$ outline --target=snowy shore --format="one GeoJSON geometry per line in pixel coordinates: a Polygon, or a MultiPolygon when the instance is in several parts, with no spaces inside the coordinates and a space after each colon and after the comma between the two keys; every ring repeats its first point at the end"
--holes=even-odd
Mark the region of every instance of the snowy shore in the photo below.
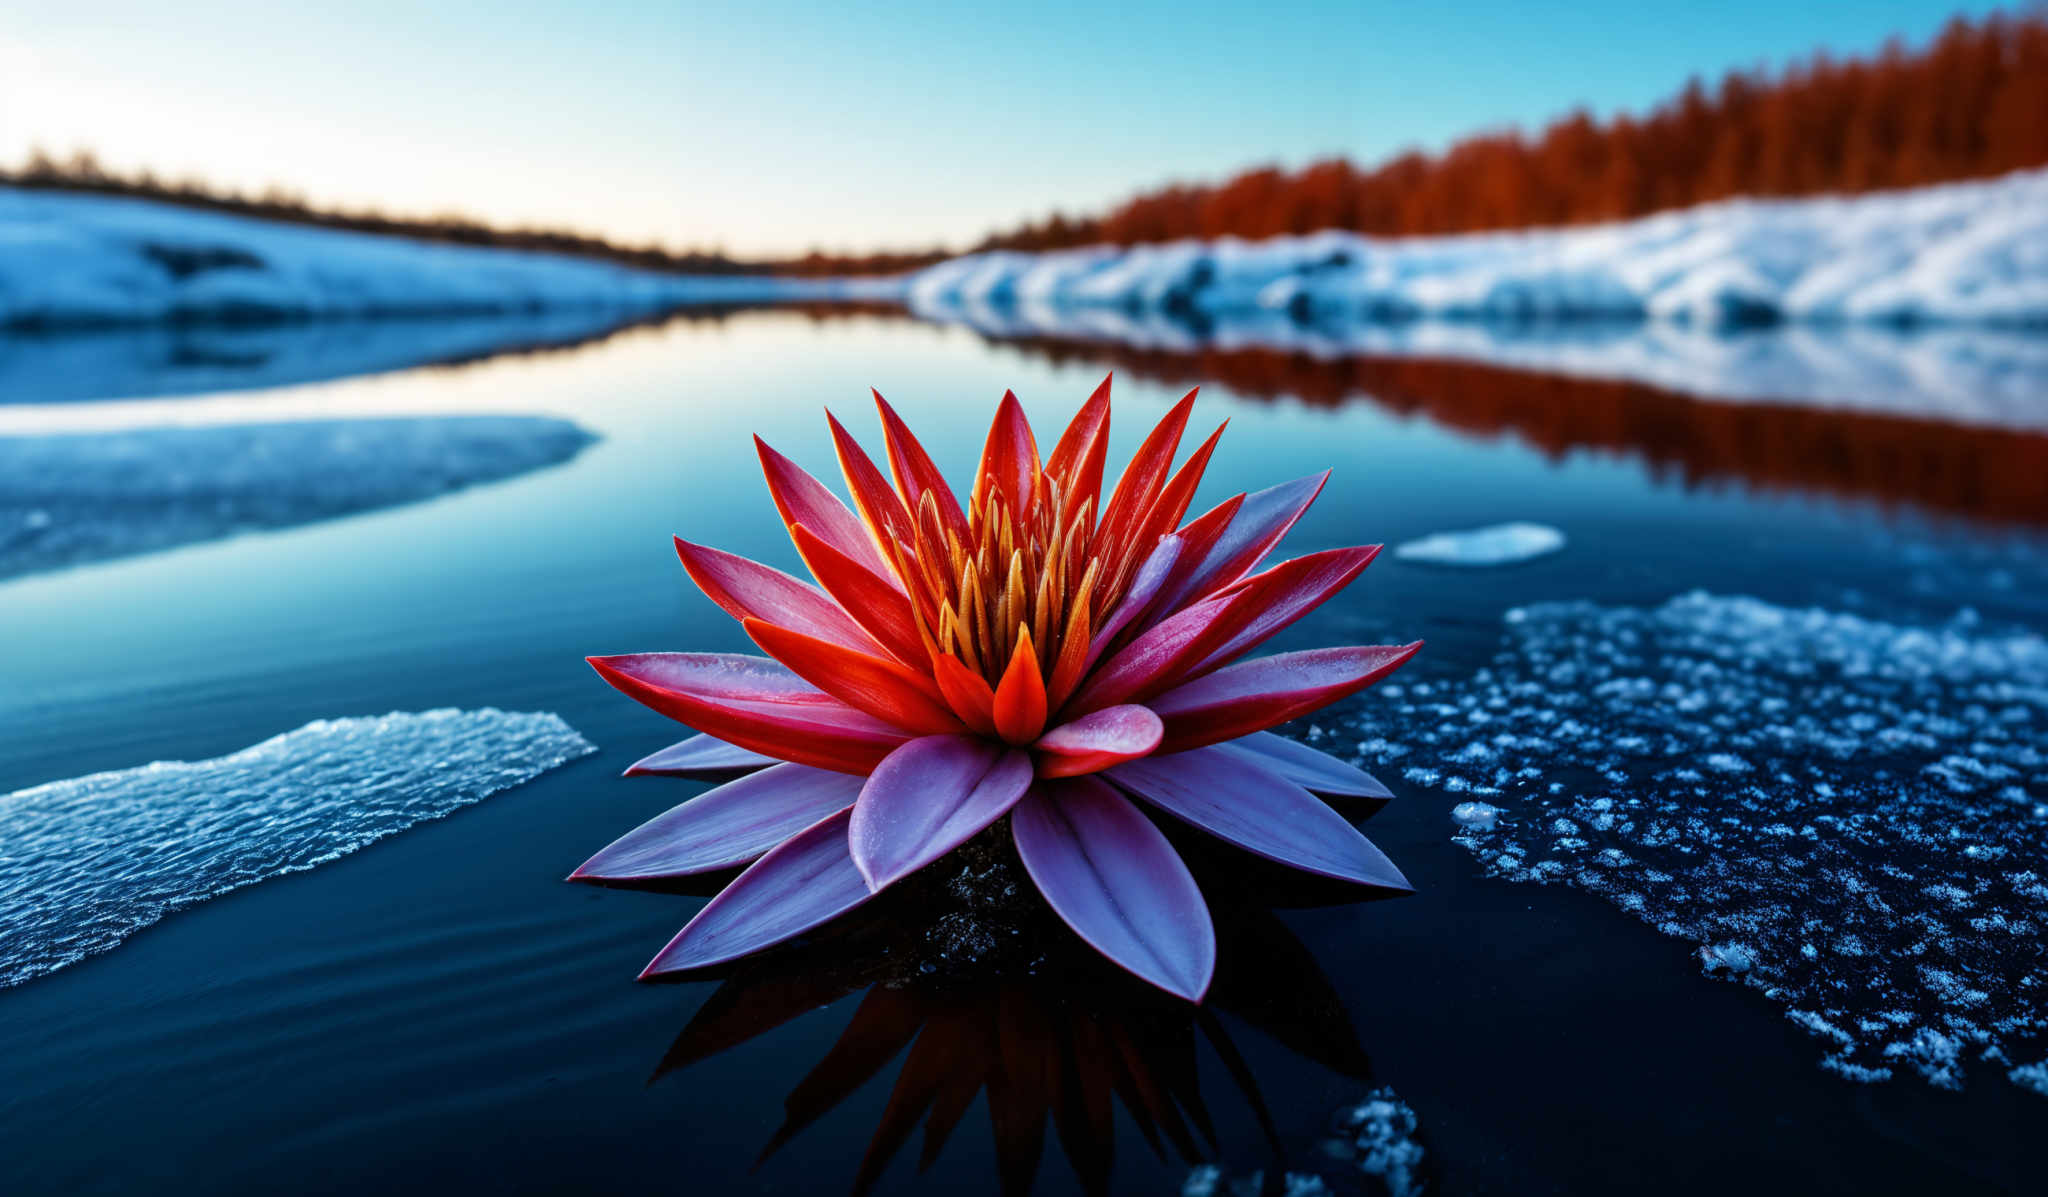
{"type": "Polygon", "coordinates": [[[899,297],[902,284],[875,281],[668,275],[567,255],[448,244],[275,222],[140,199],[0,187],[0,328],[50,329],[87,326],[326,317],[496,315],[577,309],[643,312],[691,304],[899,297]]]}
{"type": "Polygon", "coordinates": [[[1169,312],[1195,318],[1257,313],[1285,314],[1300,322],[1436,318],[1460,320],[1645,319],[1714,327],[1783,322],[2048,325],[2048,169],[1989,180],[1851,197],[1727,201],[1611,224],[1470,235],[1385,239],[1335,232],[1251,242],[1232,239],[1030,253],[994,252],[957,258],[920,273],[910,287],[910,303],[921,314],[945,318],[976,308],[1169,312]]]}

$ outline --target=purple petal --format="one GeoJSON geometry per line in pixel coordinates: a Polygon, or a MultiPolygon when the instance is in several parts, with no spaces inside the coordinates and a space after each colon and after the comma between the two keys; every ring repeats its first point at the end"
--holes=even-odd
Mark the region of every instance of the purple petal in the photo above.
{"type": "Polygon", "coordinates": [[[1030,754],[966,736],[940,735],[914,739],[889,754],[867,780],[856,803],[849,830],[850,855],[874,892],[934,861],[1008,812],[1029,786],[1033,770],[1030,754]]]}
{"type": "Polygon", "coordinates": [[[1189,823],[1257,855],[1300,870],[1383,889],[1412,892],[1412,888],[1394,865],[1345,819],[1305,789],[1268,769],[1254,757],[1213,746],[1172,755],[1148,757],[1116,766],[1105,775],[1138,796],[1189,823]]]}
{"type": "Polygon", "coordinates": [[[1317,497],[1330,475],[1329,471],[1283,483],[1249,495],[1213,547],[1184,579],[1177,582],[1164,601],[1168,609],[1228,586],[1249,574],[1277,545],[1317,497]]]}
{"type": "Polygon", "coordinates": [[[652,775],[700,779],[723,779],[776,764],[777,759],[739,747],[706,734],[698,734],[639,760],[625,770],[624,776],[652,775]]]}
{"type": "Polygon", "coordinates": [[[1082,938],[1108,958],[1144,980],[1191,1001],[1202,1000],[1214,972],[1215,946],[1212,923],[1196,881],[1158,828],[1115,790],[1092,777],[1037,783],[1011,816],[1014,840],[1024,866],[1051,907],[1082,938]]]}
{"type": "Polygon", "coordinates": [[[682,876],[730,867],[750,861],[827,816],[850,807],[860,792],[862,778],[794,764],[780,764],[708,791],[641,825],[598,853],[573,873],[570,879],[616,881],[682,876]]]}
{"type": "Polygon", "coordinates": [[[1119,635],[1151,607],[1162,585],[1173,569],[1184,543],[1179,537],[1170,535],[1161,538],[1139,569],[1118,605],[1091,640],[1084,669],[1092,668],[1119,635]]]}
{"type": "Polygon", "coordinates": [[[1393,793],[1368,773],[1332,755],[1273,732],[1257,732],[1218,746],[1254,757],[1269,770],[1318,794],[1374,799],[1374,810],[1393,797],[1393,793]]]}
{"type": "Polygon", "coordinates": [[[843,811],[819,821],[762,857],[711,900],[645,968],[642,977],[728,962],[792,938],[866,902],[871,894],[847,852],[847,830],[850,814],[843,811]]]}

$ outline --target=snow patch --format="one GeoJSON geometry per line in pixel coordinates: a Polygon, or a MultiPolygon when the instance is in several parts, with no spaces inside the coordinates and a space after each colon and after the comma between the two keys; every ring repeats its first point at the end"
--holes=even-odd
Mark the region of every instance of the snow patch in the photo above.
{"type": "Polygon", "coordinates": [[[1469,530],[1441,532],[1403,543],[1396,548],[1396,555],[1399,559],[1431,564],[1470,567],[1488,567],[1519,563],[1560,551],[1567,541],[1562,532],[1550,526],[1525,522],[1511,522],[1469,530]]]}
{"type": "Polygon", "coordinates": [[[277,222],[142,199],[0,187],[0,327],[46,327],[350,316],[501,314],[576,308],[652,311],[689,304],[898,297],[904,285],[895,280],[808,280],[758,276],[683,276],[646,271],[594,259],[540,252],[458,245],[277,222]]]}
{"type": "Polygon", "coordinates": [[[0,856],[0,988],[14,986],[110,948],[167,915],[266,878],[313,868],[425,820],[438,818],[596,750],[554,714],[507,712],[486,708],[317,721],[227,756],[196,762],[163,762],[54,782],[0,796],[8,850],[0,856]]]}
{"type": "Polygon", "coordinates": [[[1736,199],[1609,224],[1448,236],[1379,238],[1335,231],[1250,242],[1234,238],[1112,248],[1097,246],[1035,254],[1008,252],[968,255],[922,271],[910,284],[910,302],[921,312],[959,312],[1010,306],[1167,309],[1196,313],[1273,312],[1298,320],[1439,317],[1459,319],[1640,318],[1710,327],[1762,322],[1937,322],[2019,325],[2048,321],[2048,197],[2048,171],[2036,169],[1987,180],[1873,194],[1768,201],[1736,199]]]}

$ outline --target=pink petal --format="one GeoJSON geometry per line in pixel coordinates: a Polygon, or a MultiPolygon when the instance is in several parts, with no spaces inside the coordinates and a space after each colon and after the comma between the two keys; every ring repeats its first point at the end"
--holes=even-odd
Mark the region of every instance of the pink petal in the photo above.
{"type": "Polygon", "coordinates": [[[972,737],[940,735],[916,738],[890,754],[869,777],[854,808],[849,836],[852,857],[870,889],[877,891],[939,858],[1007,813],[1030,784],[1033,771],[1029,754],[972,737]]]}
{"type": "Polygon", "coordinates": [[[1211,598],[1182,610],[1143,632],[1093,672],[1067,705],[1068,713],[1081,713],[1142,698],[1178,678],[1188,664],[1224,634],[1219,628],[1240,626],[1230,618],[1249,619],[1240,610],[1258,599],[1258,595],[1235,592],[1211,598]]]}
{"type": "Polygon", "coordinates": [[[1033,746],[1038,775],[1043,778],[1068,777],[1097,772],[1117,763],[1153,753],[1160,744],[1163,730],[1160,718],[1142,705],[1121,705],[1098,710],[1047,732],[1033,746]]]}
{"type": "Polygon", "coordinates": [[[777,763],[777,759],[730,744],[708,735],[698,734],[643,758],[627,768],[622,776],[649,775],[704,779],[717,779],[745,773],[777,763]]]}
{"type": "Polygon", "coordinates": [[[1159,751],[1169,754],[1227,740],[1282,723],[1333,703],[1387,675],[1411,658],[1422,645],[1418,642],[1404,646],[1371,646],[1316,649],[1237,663],[1158,695],[1150,704],[1165,723],[1165,737],[1159,751]]]}
{"type": "Polygon", "coordinates": [[[775,504],[786,526],[802,524],[835,549],[900,587],[893,568],[886,564],[871,541],[861,520],[816,478],[756,437],[757,451],[775,504]]]}
{"type": "Polygon", "coordinates": [[[811,825],[759,859],[702,908],[642,972],[641,978],[727,962],[788,940],[864,903],[871,895],[847,852],[849,813],[842,811],[811,825]]]}
{"type": "Polygon", "coordinates": [[[614,687],[648,707],[741,748],[816,767],[864,775],[911,736],[816,689],[781,664],[766,658],[732,654],[653,653],[588,658],[589,663],[614,687]]]}
{"type": "Polygon", "coordinates": [[[818,587],[752,560],[674,537],[676,549],[688,573],[704,593],[735,619],[755,618],[804,632],[860,652],[881,656],[884,650],[837,602],[818,587]]]}
{"type": "Polygon", "coordinates": [[[1224,623],[1231,628],[1193,667],[1184,671],[1184,676],[1194,676],[1223,665],[1251,650],[1328,600],[1352,581],[1380,553],[1379,545],[1323,551],[1287,561],[1241,583],[1239,592],[1250,601],[1232,609],[1224,623]]]}
{"type": "Polygon", "coordinates": [[[1142,979],[1190,1001],[1199,1002],[1209,987],[1215,964],[1215,943],[1211,918],[1194,879],[1160,830],[1115,790],[1092,777],[1037,784],[1013,812],[1012,833],[1023,864],[1050,906],[1078,935],[1105,956],[1142,979]]]}
{"type": "Polygon", "coordinates": [[[732,867],[753,860],[800,831],[852,805],[861,789],[861,778],[794,764],[780,764],[709,790],[648,821],[602,850],[571,874],[570,879],[616,881],[681,876],[732,867]]]}
{"type": "Polygon", "coordinates": [[[1269,732],[1258,732],[1218,746],[1224,749],[1249,755],[1270,771],[1318,794],[1374,799],[1373,810],[1394,796],[1392,791],[1366,772],[1334,756],[1289,738],[1269,732]]]}
{"type": "Polygon", "coordinates": [[[1382,889],[1413,892],[1399,870],[1349,822],[1302,787],[1272,772],[1250,755],[1212,746],[1170,756],[1151,756],[1113,767],[1104,776],[1176,817],[1255,854],[1299,870],[1382,889]]]}
{"type": "Polygon", "coordinates": [[[1161,538],[1139,569],[1116,608],[1092,637],[1084,669],[1092,667],[1117,638],[1151,607],[1163,584],[1173,571],[1184,545],[1177,536],[1169,535],[1161,538]]]}
{"type": "Polygon", "coordinates": [[[1170,592],[1166,603],[1174,605],[1209,594],[1242,579],[1264,559],[1313,503],[1330,476],[1325,472],[1284,483],[1247,495],[1214,545],[1170,592]]]}

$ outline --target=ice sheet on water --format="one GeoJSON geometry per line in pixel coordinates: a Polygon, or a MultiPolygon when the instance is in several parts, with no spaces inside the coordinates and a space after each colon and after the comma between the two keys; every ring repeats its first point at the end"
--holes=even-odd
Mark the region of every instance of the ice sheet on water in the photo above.
{"type": "Polygon", "coordinates": [[[246,530],[284,527],[422,499],[565,461],[593,441],[592,435],[567,420],[530,416],[443,417],[306,421],[225,427],[165,427],[106,432],[0,437],[0,579],[222,537],[246,530]]]}
{"type": "Polygon", "coordinates": [[[265,878],[312,868],[428,819],[437,818],[596,750],[554,714],[507,712],[486,708],[317,721],[227,756],[195,762],[163,762],[54,782],[0,796],[0,972],[3,989],[109,949],[169,914],[265,878]]]}
{"type": "Polygon", "coordinates": [[[1372,704],[1359,749],[1368,764],[1428,760],[1431,776],[1407,778],[1458,795],[1485,795],[1494,816],[1474,819],[1475,801],[1459,807],[1453,836],[1495,876],[1518,882],[1565,883],[1601,896],[1661,931],[1696,943],[1703,971],[1758,989],[1825,1044],[1825,1066],[1860,1081],[1911,1071],[1942,1087],[1960,1085],[1965,1064],[1983,1059],[2038,1089],[2048,1048],[2048,641],[2028,630],[1991,630],[1967,612],[1941,624],[1892,623],[1821,609],[1790,609],[1750,598],[1691,593],[1652,608],[1550,603],[1509,612],[1501,653],[1464,683],[1401,686],[1372,704]]]}
{"type": "Polygon", "coordinates": [[[1475,529],[1441,532],[1406,542],[1396,547],[1396,556],[1403,560],[1432,564],[1467,567],[1487,567],[1519,563],[1562,550],[1566,542],[1565,534],[1553,527],[1529,522],[1510,522],[1475,529]]]}

